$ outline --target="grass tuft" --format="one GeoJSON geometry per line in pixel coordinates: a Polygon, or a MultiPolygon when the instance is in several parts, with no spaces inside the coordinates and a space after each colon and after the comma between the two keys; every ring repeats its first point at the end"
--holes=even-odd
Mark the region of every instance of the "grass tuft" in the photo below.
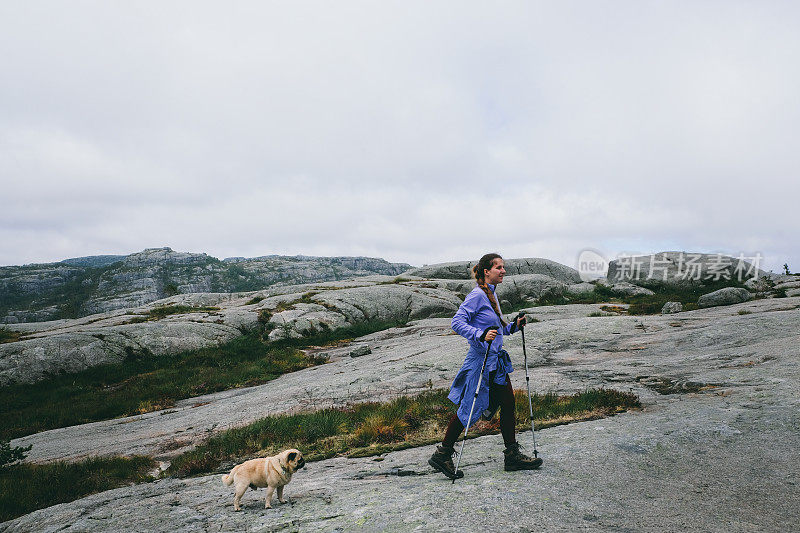
{"type": "Polygon", "coordinates": [[[341,328],[331,329],[326,323],[320,323],[318,328],[313,326],[303,331],[303,338],[290,338],[279,341],[282,345],[303,347],[310,346],[322,346],[334,343],[349,341],[369,334],[397,327],[405,327],[408,322],[404,319],[396,319],[398,320],[364,322],[341,328]]]}
{"type": "MultiPolygon", "coordinates": [[[[246,426],[229,430],[216,435],[194,449],[175,458],[165,474],[182,477],[208,473],[222,469],[248,458],[271,455],[290,447],[302,450],[307,460],[314,461],[336,456],[360,457],[381,454],[389,451],[430,444],[439,441],[455,407],[447,398],[448,390],[434,390],[414,396],[405,396],[386,403],[362,403],[342,408],[327,409],[290,415],[270,416],[246,426]]],[[[538,428],[607,416],[632,408],[641,407],[635,395],[608,389],[594,389],[570,396],[551,394],[533,395],[534,417],[538,428]]],[[[530,428],[527,393],[518,389],[515,393],[517,430],[530,428]]],[[[470,433],[475,436],[499,433],[498,419],[492,422],[478,422],[470,433]]]]}
{"type": "Polygon", "coordinates": [[[172,406],[177,400],[219,391],[265,383],[283,374],[323,363],[324,359],[308,356],[296,346],[278,343],[265,343],[254,332],[219,346],[190,351],[171,356],[154,356],[148,353],[130,352],[124,362],[94,367],[74,374],[55,376],[37,383],[11,385],[0,388],[0,439],[10,439],[50,429],[143,413],[172,406]]]}
{"type": "Polygon", "coordinates": [[[7,521],[39,509],[62,503],[73,501],[90,494],[112,489],[132,483],[149,481],[153,479],[148,473],[157,465],[152,458],[138,456],[129,458],[93,458],[76,463],[58,462],[46,464],[34,464],[26,463],[7,466],[0,468],[0,522],[7,521]]]}
{"type": "Polygon", "coordinates": [[[0,328],[0,344],[5,343],[16,342],[20,340],[21,336],[19,332],[11,330],[7,328],[0,328]]]}

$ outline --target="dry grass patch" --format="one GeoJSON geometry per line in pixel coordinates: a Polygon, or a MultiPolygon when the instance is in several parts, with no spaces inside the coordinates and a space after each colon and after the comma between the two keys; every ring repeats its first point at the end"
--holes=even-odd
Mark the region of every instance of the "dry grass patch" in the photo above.
{"type": "MultiPolygon", "coordinates": [[[[445,428],[456,407],[447,399],[447,390],[436,390],[413,396],[404,396],[385,403],[361,403],[347,407],[268,417],[247,426],[222,432],[191,451],[176,457],[166,474],[181,477],[223,470],[240,461],[254,457],[272,455],[286,448],[299,448],[309,462],[336,456],[360,457],[379,455],[391,451],[436,443],[441,440],[445,428]]],[[[641,406],[636,395],[608,389],[592,389],[575,395],[563,396],[548,394],[533,396],[534,417],[538,428],[546,427],[607,416],[641,406]]],[[[530,428],[527,393],[518,389],[515,393],[517,430],[530,428]]],[[[478,422],[469,435],[476,436],[499,433],[498,419],[491,422],[478,422]]]]}
{"type": "Polygon", "coordinates": [[[0,344],[5,343],[16,342],[20,340],[21,336],[19,332],[15,331],[5,328],[0,328],[0,344]]]}
{"type": "Polygon", "coordinates": [[[628,313],[628,309],[622,306],[612,305],[603,305],[599,308],[603,311],[619,315],[623,315],[628,313]]]}

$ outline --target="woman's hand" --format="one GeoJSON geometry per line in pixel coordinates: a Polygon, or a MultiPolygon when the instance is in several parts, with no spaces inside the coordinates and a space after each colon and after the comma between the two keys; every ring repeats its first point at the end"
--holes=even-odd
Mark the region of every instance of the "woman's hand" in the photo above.
{"type": "Polygon", "coordinates": [[[497,328],[488,328],[482,333],[484,334],[480,337],[481,342],[490,342],[494,340],[497,336],[497,328]]]}
{"type": "Polygon", "coordinates": [[[517,329],[521,329],[525,326],[527,321],[525,315],[521,315],[516,322],[516,327],[517,329]]]}

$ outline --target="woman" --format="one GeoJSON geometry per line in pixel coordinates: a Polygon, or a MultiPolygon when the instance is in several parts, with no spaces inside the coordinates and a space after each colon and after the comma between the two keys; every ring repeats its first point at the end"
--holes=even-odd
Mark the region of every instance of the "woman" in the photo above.
{"type": "Polygon", "coordinates": [[[524,316],[509,325],[503,319],[494,291],[505,275],[504,261],[499,254],[485,254],[472,269],[478,285],[470,292],[453,317],[451,325],[453,330],[468,340],[470,345],[465,361],[454,380],[448,398],[459,407],[449,423],[442,443],[428,461],[430,465],[452,479],[463,477],[463,471],[455,472],[452,460],[456,440],[465,427],[474,424],[481,415],[490,420],[499,405],[501,430],[505,446],[505,471],[539,468],[542,462],[539,458],[533,459],[521,453],[515,437],[515,404],[513,391],[508,375],[513,369],[507,353],[502,348],[504,335],[511,334],[525,325],[524,316]],[[487,347],[489,351],[482,381],[471,419],[470,411],[487,347]]]}

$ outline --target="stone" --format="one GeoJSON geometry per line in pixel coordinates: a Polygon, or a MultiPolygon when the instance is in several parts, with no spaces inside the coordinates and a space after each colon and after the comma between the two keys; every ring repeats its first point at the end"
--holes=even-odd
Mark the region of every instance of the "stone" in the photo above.
{"type": "Polygon", "coordinates": [[[74,331],[37,333],[35,337],[31,337],[15,342],[0,344],[0,386],[16,383],[33,383],[54,374],[78,372],[97,365],[121,362],[130,352],[143,352],[158,355],[170,355],[193,349],[215,346],[234,339],[243,333],[231,324],[218,324],[212,321],[165,320],[135,324],[118,324],[113,326],[73,327],[74,331]]]}
{"type": "Polygon", "coordinates": [[[747,289],[731,287],[727,287],[701,296],[698,300],[698,306],[703,308],[741,303],[752,299],[752,295],[747,289]]]}
{"type": "Polygon", "coordinates": [[[736,280],[740,273],[743,282],[748,272],[752,275],[764,276],[769,274],[762,270],[754,268],[745,257],[740,266],[738,258],[723,255],[673,251],[645,255],[626,257],[610,261],[606,279],[613,283],[620,282],[627,282],[648,287],[661,285],[674,286],[698,285],[713,279],[725,279],[736,280]]]}
{"type": "Polygon", "coordinates": [[[616,282],[611,287],[612,292],[617,295],[628,296],[641,296],[639,295],[649,296],[655,294],[652,290],[626,282],[616,282]]]}
{"type": "Polygon", "coordinates": [[[371,354],[372,352],[368,345],[360,345],[349,352],[350,357],[359,357],[371,354]]]}
{"type": "Polygon", "coordinates": [[[614,295],[621,296],[654,295],[654,291],[638,285],[629,282],[617,281],[613,281],[606,279],[598,279],[596,284],[607,288],[611,290],[614,295]]]}
{"type": "MultiPolygon", "coordinates": [[[[505,259],[504,263],[508,275],[539,274],[566,283],[580,283],[581,279],[577,270],[548,259],[538,258],[521,258],[519,259],[505,259]]],[[[472,279],[472,268],[476,261],[461,261],[447,263],[435,264],[409,270],[403,274],[425,278],[442,279],[472,279]]]]}
{"type": "Polygon", "coordinates": [[[553,293],[561,295],[566,291],[567,284],[561,281],[543,274],[524,274],[518,275],[506,276],[503,282],[497,286],[496,293],[499,298],[507,300],[511,302],[521,302],[532,301],[540,298],[544,295],[553,293]]]}
{"type": "Polygon", "coordinates": [[[682,311],[683,307],[682,303],[678,302],[666,302],[662,308],[661,315],[678,313],[682,311]]]}
{"type": "Polygon", "coordinates": [[[595,288],[594,284],[587,282],[582,282],[582,283],[567,285],[566,288],[567,293],[573,295],[577,296],[581,296],[593,293],[595,288]]]}
{"type": "Polygon", "coordinates": [[[453,315],[462,301],[456,294],[443,289],[391,283],[323,291],[308,297],[308,303],[293,305],[291,309],[273,314],[268,323],[273,328],[269,335],[271,341],[287,338],[302,338],[306,331],[332,330],[364,323],[400,323],[441,314],[453,315]]]}
{"type": "Polygon", "coordinates": [[[429,265],[411,269],[402,274],[405,275],[424,278],[443,279],[471,279],[471,268],[474,263],[467,261],[459,261],[457,262],[451,262],[429,265]]]}
{"type": "Polygon", "coordinates": [[[800,288],[800,279],[796,279],[792,280],[788,280],[780,282],[775,284],[774,288],[777,290],[784,289],[795,289],[800,288]]]}

